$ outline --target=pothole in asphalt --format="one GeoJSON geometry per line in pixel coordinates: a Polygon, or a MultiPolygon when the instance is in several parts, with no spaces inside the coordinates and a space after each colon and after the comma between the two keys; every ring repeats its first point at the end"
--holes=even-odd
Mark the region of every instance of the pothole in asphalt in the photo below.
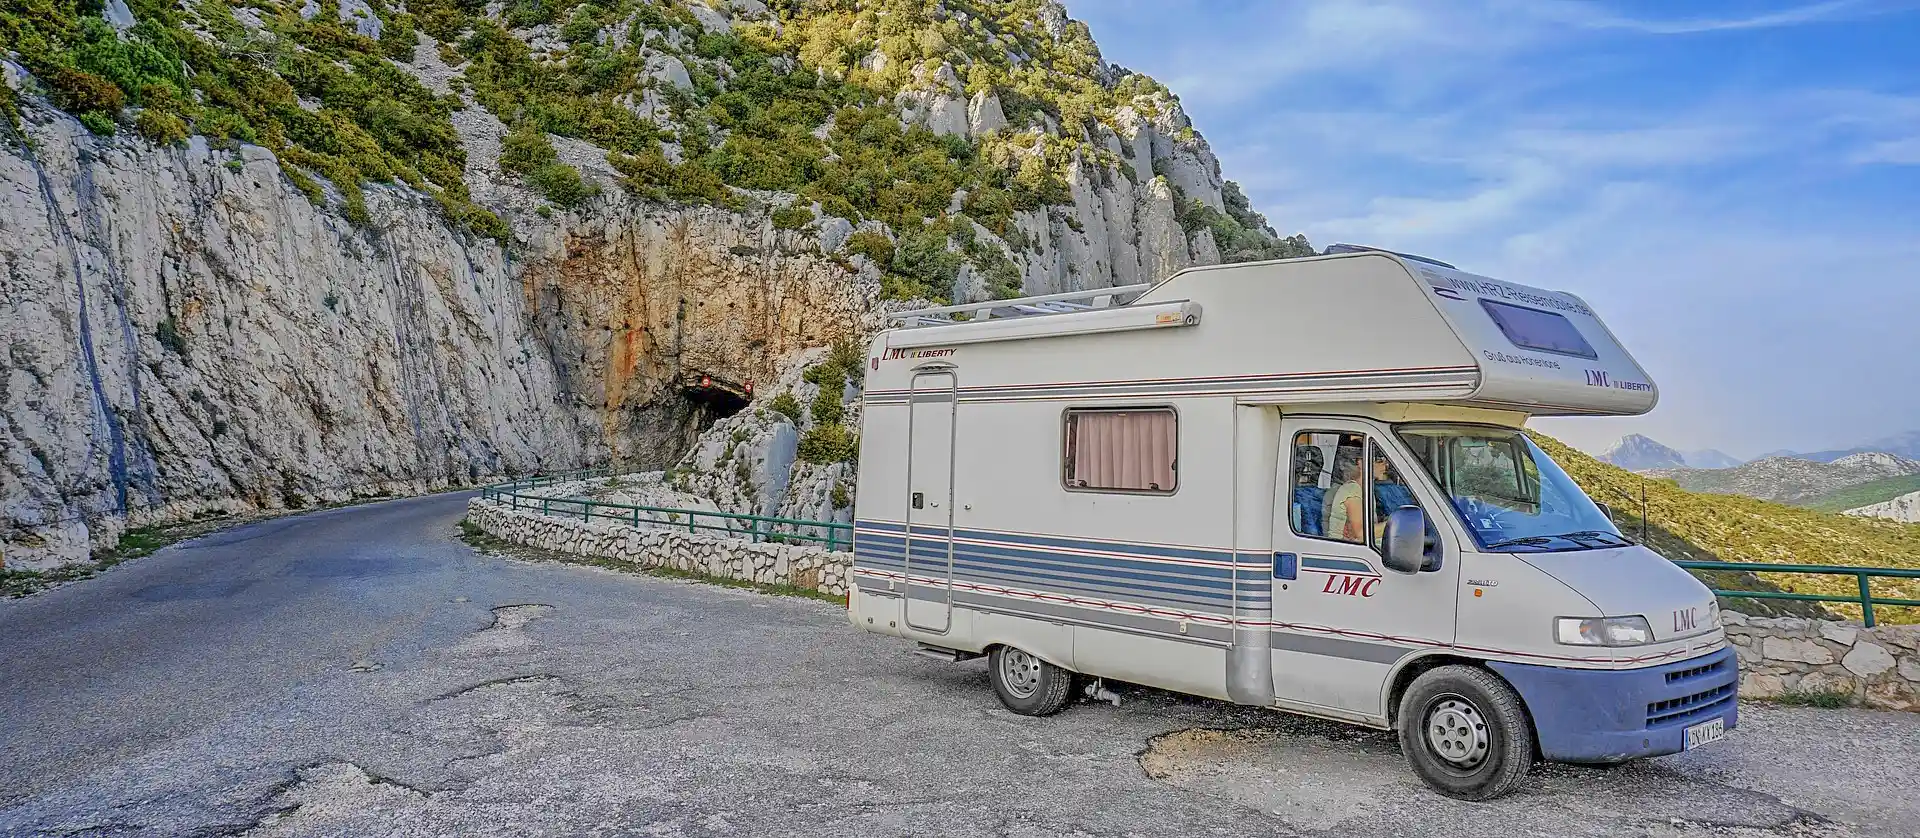
{"type": "Polygon", "coordinates": [[[1850,833],[1769,796],[1687,776],[1655,761],[1641,761],[1608,769],[1538,764],[1520,790],[1502,799],[1480,803],[1458,802],[1430,791],[1411,773],[1389,732],[1351,729],[1351,736],[1331,736],[1267,728],[1177,730],[1153,738],[1138,755],[1139,766],[1150,780],[1261,811],[1303,832],[1335,831],[1355,835],[1393,834],[1393,824],[1419,823],[1421,834],[1496,834],[1578,836],[1645,833],[1651,824],[1663,835],[1842,836],[1850,833]]]}
{"type": "Polygon", "coordinates": [[[549,615],[555,609],[551,605],[536,603],[523,603],[499,606],[492,609],[493,617],[492,624],[475,632],[460,644],[460,651],[485,655],[498,654],[524,650],[534,645],[534,640],[526,632],[526,627],[533,622],[549,615]]]}
{"type": "Polygon", "coordinates": [[[530,603],[499,606],[491,609],[494,615],[494,621],[488,630],[509,630],[522,628],[533,621],[545,616],[553,610],[553,605],[530,603]]]}
{"type": "Polygon", "coordinates": [[[271,804],[276,810],[243,834],[249,838],[306,835],[324,831],[326,826],[352,821],[357,817],[369,812],[393,812],[411,807],[427,799],[425,793],[393,781],[372,775],[351,762],[328,762],[297,770],[298,781],[277,795],[271,804]]]}

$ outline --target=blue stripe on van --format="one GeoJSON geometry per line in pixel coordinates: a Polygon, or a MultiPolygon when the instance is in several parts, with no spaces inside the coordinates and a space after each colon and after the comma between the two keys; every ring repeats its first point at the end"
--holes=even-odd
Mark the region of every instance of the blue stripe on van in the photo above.
{"type": "MultiPolygon", "coordinates": [[[[1224,609],[1234,604],[1235,600],[1225,596],[1198,595],[1191,592],[1128,583],[1123,580],[1106,581],[1071,578],[1001,566],[979,565],[961,562],[955,565],[954,579],[965,582],[992,582],[1025,588],[1045,593],[1081,594],[1121,600],[1150,600],[1195,608],[1224,609]]],[[[1264,610],[1271,602],[1264,594],[1244,591],[1237,601],[1244,608],[1264,610]]],[[[899,567],[882,567],[870,564],[861,566],[868,569],[901,572],[899,567]]],[[[928,573],[916,567],[918,576],[939,576],[939,572],[928,573]]]]}
{"type": "MultiPolygon", "coordinates": [[[[1066,592],[1139,597],[1151,594],[1156,601],[1220,608],[1228,607],[1237,600],[1242,606],[1264,606],[1271,600],[1266,586],[1245,585],[1236,597],[1227,580],[1211,580],[1166,578],[1044,563],[957,551],[953,561],[955,577],[971,581],[980,579],[1066,592]],[[1171,586],[1182,581],[1202,585],[1201,591],[1171,586]]],[[[856,553],[856,565],[903,573],[907,569],[898,547],[864,547],[856,553]]],[[[914,569],[923,575],[939,571],[946,563],[944,548],[923,554],[917,548],[914,569]]]]}
{"type": "MultiPolygon", "coordinates": [[[[1003,562],[1019,566],[1078,571],[1102,576],[1134,579],[1149,582],[1170,582],[1223,590],[1233,588],[1233,569],[1162,564],[1100,556],[1087,556],[1028,549],[953,543],[954,556],[1003,562]]],[[[949,542],[935,538],[915,538],[913,554],[917,560],[923,557],[931,561],[943,561],[949,542]]],[[[902,545],[895,539],[893,543],[865,544],[855,555],[871,550],[901,555],[902,545]]]]}
{"type": "MultiPolygon", "coordinates": [[[[1036,579],[1027,574],[994,572],[956,567],[955,581],[974,584],[995,584],[1018,588],[1038,589],[1045,593],[1066,596],[1081,596],[1105,600],[1175,608],[1207,613],[1230,614],[1233,604],[1226,600],[1165,595],[1133,586],[1119,585],[1105,586],[1080,582],[1057,582],[1036,579]]],[[[1248,610],[1263,611],[1269,607],[1265,599],[1257,601],[1242,601],[1242,607],[1248,610]]],[[[939,589],[939,584],[917,582],[912,585],[918,589],[939,589]]]]}
{"type": "MultiPolygon", "coordinates": [[[[1143,579],[1170,578],[1202,586],[1230,587],[1235,568],[1184,565],[1108,556],[1094,556],[1057,552],[1041,549],[954,542],[954,553],[1017,560],[1021,559],[1040,560],[1075,566],[1102,573],[1143,579]]],[[[915,556],[926,555],[937,557],[944,554],[949,541],[936,536],[916,537],[913,546],[915,556]]],[[[904,540],[897,537],[872,537],[861,541],[859,552],[870,548],[900,551],[904,540]]]]}

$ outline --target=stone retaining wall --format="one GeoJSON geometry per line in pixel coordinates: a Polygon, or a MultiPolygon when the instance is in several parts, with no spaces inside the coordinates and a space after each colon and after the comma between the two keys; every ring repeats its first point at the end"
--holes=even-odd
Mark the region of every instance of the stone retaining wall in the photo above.
{"type": "Polygon", "coordinates": [[[1770,698],[1789,693],[1816,694],[1844,693],[1863,706],[1899,710],[1920,710],[1920,626],[1907,625],[1864,628],[1860,624],[1789,617],[1752,617],[1734,612],[1723,612],[1723,622],[1738,654],[1743,674],[1741,688],[1744,697],[1770,698]]]}
{"type": "MultiPolygon", "coordinates": [[[[1742,695],[1753,698],[1772,698],[1791,693],[1847,694],[1863,706],[1899,710],[1920,710],[1920,626],[1884,626],[1868,629],[1856,624],[1788,617],[1768,618],[1723,611],[1723,620],[1742,667],[1742,695]]],[[[512,508],[477,498],[470,502],[468,519],[493,536],[511,542],[568,553],[626,560],[645,567],[665,567],[723,578],[786,585],[844,596],[851,554],[795,544],[754,543],[741,539],[599,521],[590,522],[512,508]]]]}
{"type": "Polygon", "coordinates": [[[514,543],[571,554],[616,559],[651,568],[668,568],[720,578],[796,587],[833,595],[844,595],[851,554],[809,545],[758,542],[663,528],[640,527],[605,521],[588,521],[543,515],[536,510],[517,510],[493,501],[477,498],[470,501],[467,520],[494,537],[514,543]]]}

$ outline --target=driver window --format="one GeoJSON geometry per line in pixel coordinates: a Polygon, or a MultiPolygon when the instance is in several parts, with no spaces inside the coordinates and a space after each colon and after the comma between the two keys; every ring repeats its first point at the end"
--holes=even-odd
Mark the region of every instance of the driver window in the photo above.
{"type": "Polygon", "coordinates": [[[1290,518],[1294,532],[1300,535],[1363,544],[1367,542],[1366,472],[1363,466],[1367,441],[1364,435],[1350,432],[1308,431],[1294,436],[1291,475],[1290,518]]]}

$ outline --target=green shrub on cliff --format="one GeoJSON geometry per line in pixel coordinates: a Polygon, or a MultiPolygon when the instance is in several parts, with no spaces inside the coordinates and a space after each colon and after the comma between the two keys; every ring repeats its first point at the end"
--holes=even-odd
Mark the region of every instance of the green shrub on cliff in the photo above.
{"type": "Polygon", "coordinates": [[[797,454],[801,461],[818,464],[855,461],[858,456],[858,436],[841,424],[814,425],[803,435],[798,444],[797,454]]]}
{"type": "Polygon", "coordinates": [[[795,424],[799,424],[802,418],[801,407],[796,397],[790,392],[782,392],[771,400],[769,407],[772,411],[786,417],[795,424]]]}
{"type": "Polygon", "coordinates": [[[559,161],[549,138],[530,121],[515,127],[504,139],[499,163],[503,169],[523,175],[529,185],[552,202],[564,206],[576,206],[599,191],[582,180],[577,169],[559,161]]]}

